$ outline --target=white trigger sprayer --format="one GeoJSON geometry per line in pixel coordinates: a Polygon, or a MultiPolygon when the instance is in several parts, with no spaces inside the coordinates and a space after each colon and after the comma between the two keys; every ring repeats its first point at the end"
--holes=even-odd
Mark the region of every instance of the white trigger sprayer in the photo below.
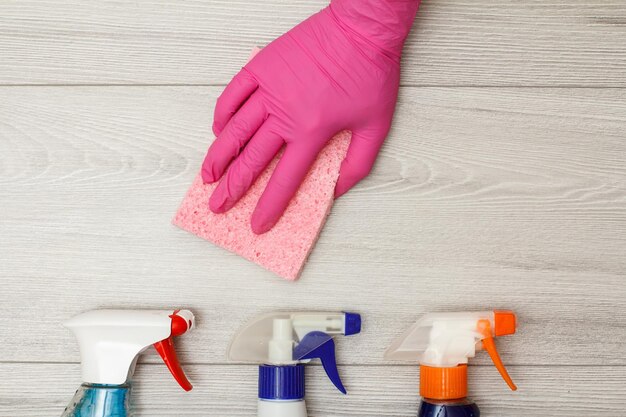
{"type": "Polygon", "coordinates": [[[233,340],[229,352],[229,358],[234,361],[250,362],[259,364],[259,394],[258,417],[306,417],[305,392],[305,364],[314,359],[320,359],[327,376],[342,393],[346,393],[338,372],[335,356],[334,336],[343,335],[347,336],[361,333],[361,316],[353,313],[271,313],[258,317],[242,329],[233,340]]]}
{"type": "Polygon", "coordinates": [[[517,389],[503,364],[495,345],[495,338],[515,334],[517,325],[515,313],[508,311],[485,311],[483,312],[437,313],[425,315],[399,338],[392,345],[385,354],[386,358],[396,360],[408,360],[420,363],[420,391],[422,398],[419,417],[440,416],[453,416],[476,417],[481,414],[475,403],[467,399],[467,365],[470,358],[474,358],[478,350],[486,350],[503,378],[512,390],[517,389]]]}
{"type": "Polygon", "coordinates": [[[80,346],[83,383],[61,417],[127,417],[131,415],[129,408],[130,382],[139,355],[149,347],[154,346],[175,379],[185,391],[191,390],[192,386],[181,368],[173,343],[173,338],[182,335],[194,327],[194,316],[189,310],[95,310],[78,315],[66,322],[65,326],[75,334],[80,346]]]}

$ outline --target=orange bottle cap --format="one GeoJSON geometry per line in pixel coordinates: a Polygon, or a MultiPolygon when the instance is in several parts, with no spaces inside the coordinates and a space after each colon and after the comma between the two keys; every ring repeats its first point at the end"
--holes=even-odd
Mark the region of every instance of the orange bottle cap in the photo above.
{"type": "Polygon", "coordinates": [[[450,368],[439,368],[420,365],[420,395],[424,398],[436,400],[448,400],[461,399],[467,397],[467,365],[461,365],[450,368]]]}

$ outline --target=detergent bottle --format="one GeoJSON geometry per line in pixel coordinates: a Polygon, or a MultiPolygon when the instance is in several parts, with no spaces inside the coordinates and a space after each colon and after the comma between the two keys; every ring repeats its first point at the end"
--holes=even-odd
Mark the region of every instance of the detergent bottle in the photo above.
{"type": "Polygon", "coordinates": [[[426,315],[411,327],[407,332],[394,342],[385,355],[387,359],[416,361],[420,363],[420,393],[422,397],[418,417],[480,417],[479,407],[467,397],[467,366],[469,358],[475,357],[476,351],[482,349],[487,351],[500,374],[512,390],[517,389],[503,364],[495,345],[494,338],[514,334],[516,330],[516,315],[509,311],[492,311],[488,312],[440,313],[426,315]]]}
{"type": "Polygon", "coordinates": [[[229,358],[234,361],[250,362],[259,364],[258,417],[306,417],[305,392],[305,364],[314,359],[320,359],[326,374],[338,390],[347,394],[339,375],[335,355],[335,345],[333,337],[339,335],[353,335],[361,332],[361,316],[353,313],[303,313],[272,313],[260,316],[244,327],[235,337],[229,350],[229,358]]]}
{"type": "Polygon", "coordinates": [[[151,346],[155,348],[178,383],[186,391],[192,390],[192,386],[182,370],[174,348],[173,338],[183,334],[194,327],[194,315],[188,310],[94,310],[76,316],[65,323],[66,327],[73,331],[78,341],[81,353],[82,375],[83,383],[77,391],[73,399],[63,413],[61,417],[128,417],[132,415],[130,406],[131,380],[139,354],[151,346]]]}

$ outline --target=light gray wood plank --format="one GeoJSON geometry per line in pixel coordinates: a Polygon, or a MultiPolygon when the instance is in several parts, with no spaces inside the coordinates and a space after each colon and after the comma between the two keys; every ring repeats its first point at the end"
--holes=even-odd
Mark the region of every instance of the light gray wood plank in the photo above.
{"type": "MultiPolygon", "coordinates": [[[[271,0],[261,2],[248,0],[179,1],[145,0],[130,2],[88,0],[74,0],[61,2],[34,0],[5,0],[0,3],[0,84],[107,84],[116,83],[145,84],[214,84],[227,82],[245,61],[251,48],[256,45],[264,45],[327,4],[327,0],[305,0],[301,1],[271,0]]],[[[403,83],[407,85],[594,86],[626,86],[626,3],[620,0],[571,0],[566,3],[559,0],[516,1],[512,0],[424,0],[414,33],[410,37],[405,55],[403,83]]]]}
{"type": "MultiPolygon", "coordinates": [[[[622,367],[512,367],[511,371],[520,386],[519,392],[510,392],[493,367],[470,367],[471,394],[485,416],[517,417],[536,415],[550,417],[594,414],[621,415],[624,407],[626,368],[622,367]]],[[[257,370],[255,366],[218,366],[194,365],[186,367],[195,385],[194,390],[187,394],[179,389],[164,366],[144,366],[139,368],[134,395],[137,415],[166,416],[251,416],[256,414],[256,390],[257,370]]],[[[319,366],[310,366],[307,377],[307,401],[311,417],[354,416],[415,416],[417,412],[419,375],[417,367],[350,366],[340,369],[349,393],[346,397],[335,391],[319,366]]],[[[80,383],[80,372],[77,364],[0,364],[0,371],[3,376],[0,388],[0,417],[34,417],[60,415],[80,383]]]]}
{"type": "MultiPolygon", "coordinates": [[[[209,141],[210,109],[220,88],[0,88],[0,316],[10,320],[11,326],[0,326],[0,357],[6,361],[78,361],[76,342],[59,323],[80,311],[100,307],[188,307],[198,313],[199,327],[180,347],[188,363],[223,363],[230,339],[238,327],[258,313],[278,309],[351,309],[365,314],[364,334],[340,343],[339,361],[354,364],[381,364],[383,352],[394,338],[425,312],[466,309],[509,308],[520,313],[520,335],[502,340],[501,351],[507,363],[522,365],[584,364],[589,365],[626,365],[622,341],[626,340],[625,232],[626,208],[626,89],[485,89],[411,88],[402,90],[395,126],[371,177],[338,203],[299,283],[283,282],[250,263],[172,227],[169,222],[199,166],[209,141]]],[[[476,363],[489,363],[482,354],[476,363]]]]}

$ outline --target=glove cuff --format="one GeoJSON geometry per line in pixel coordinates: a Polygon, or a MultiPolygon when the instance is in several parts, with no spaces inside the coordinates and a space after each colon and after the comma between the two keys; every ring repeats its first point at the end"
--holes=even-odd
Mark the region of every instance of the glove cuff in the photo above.
{"type": "Polygon", "coordinates": [[[397,56],[401,55],[404,43],[410,31],[421,0],[331,0],[330,8],[336,17],[346,26],[380,48],[397,56]]]}

